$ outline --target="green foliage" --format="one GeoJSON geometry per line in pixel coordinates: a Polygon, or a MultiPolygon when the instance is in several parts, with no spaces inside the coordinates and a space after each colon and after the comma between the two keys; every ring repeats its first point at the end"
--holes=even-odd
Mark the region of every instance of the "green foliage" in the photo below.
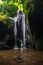
{"type": "MultiPolygon", "coordinates": [[[[26,20],[28,19],[28,15],[30,12],[30,8],[32,13],[34,10],[34,5],[31,1],[30,3],[30,0],[0,0],[0,20],[7,19],[8,19],[9,16],[12,17],[16,15],[17,14],[17,10],[21,10],[24,11],[24,12],[26,16],[26,20]]],[[[26,21],[26,22],[27,22],[28,21],[26,21]]],[[[29,24],[28,23],[28,25],[29,25],[29,24]]]]}
{"type": "MultiPolygon", "coordinates": [[[[5,23],[7,23],[5,24],[9,27],[8,28],[10,27],[10,29],[13,27],[9,26],[11,21],[10,22],[9,17],[12,17],[16,15],[17,14],[17,10],[21,10],[24,11],[24,12],[26,16],[26,24],[28,19],[28,15],[30,12],[30,8],[32,13],[34,9],[34,4],[32,2],[31,4],[29,0],[0,0],[0,20],[1,20],[5,23]]],[[[28,28],[30,32],[29,23],[28,21],[28,23],[28,28]]],[[[31,35],[31,32],[30,33],[31,35]]]]}
{"type": "Polygon", "coordinates": [[[16,14],[17,8],[12,2],[10,4],[8,0],[8,4],[5,0],[1,6],[0,4],[0,10],[1,8],[0,15],[4,15],[13,16],[16,14]]]}
{"type": "Polygon", "coordinates": [[[28,15],[30,6],[31,7],[33,12],[34,5],[33,4],[28,1],[30,0],[0,0],[0,15],[4,15],[13,16],[17,13],[17,10],[21,10],[25,12],[26,15],[28,15]],[[28,8],[28,6],[29,6],[29,7],[28,8]]]}

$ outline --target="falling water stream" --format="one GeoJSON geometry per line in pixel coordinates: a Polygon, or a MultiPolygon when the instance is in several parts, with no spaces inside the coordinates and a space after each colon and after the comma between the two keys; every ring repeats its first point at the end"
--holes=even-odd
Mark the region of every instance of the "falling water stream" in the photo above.
{"type": "Polygon", "coordinates": [[[23,35],[23,39],[24,49],[25,47],[25,43],[26,45],[25,38],[25,14],[23,12],[22,19],[22,25],[23,35]]]}
{"type": "Polygon", "coordinates": [[[14,43],[15,44],[13,49],[18,49],[17,46],[17,28],[16,24],[17,20],[17,17],[11,18],[13,17],[9,17],[10,19],[14,21],[14,40],[15,38],[14,43]]]}
{"type": "Polygon", "coordinates": [[[19,23],[19,20],[21,17],[22,16],[22,21],[21,22],[22,22],[22,31],[23,31],[23,42],[21,44],[23,43],[23,48],[25,48],[25,44],[27,43],[25,42],[25,14],[22,12],[22,14],[20,14],[20,16],[19,16],[19,11],[17,15],[18,16],[13,18],[12,17],[8,17],[14,21],[14,37],[15,37],[15,41],[14,42],[15,42],[14,49],[17,49],[17,26],[16,26],[16,22],[18,22],[19,23]],[[20,17],[20,18],[19,17],[20,17]],[[18,18],[19,18],[19,19],[18,18]],[[18,20],[18,21],[17,21],[18,20]]]}
{"type": "Polygon", "coordinates": [[[14,34],[15,40],[14,43],[15,41],[14,49],[17,49],[17,28],[16,24],[17,20],[17,17],[15,17],[14,20],[14,25],[15,23],[14,28],[14,34]]]}

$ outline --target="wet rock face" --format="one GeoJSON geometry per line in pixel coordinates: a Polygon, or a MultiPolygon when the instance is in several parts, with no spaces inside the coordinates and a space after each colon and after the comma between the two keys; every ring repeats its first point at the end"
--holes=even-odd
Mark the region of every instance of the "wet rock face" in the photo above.
{"type": "Polygon", "coordinates": [[[41,50],[43,50],[43,41],[39,41],[41,42],[37,41],[35,45],[35,48],[41,50]]]}
{"type": "Polygon", "coordinates": [[[4,41],[3,40],[5,37],[7,30],[6,26],[1,20],[0,22],[0,41],[4,41]]]}
{"type": "Polygon", "coordinates": [[[35,6],[34,12],[29,14],[29,18],[31,31],[32,33],[37,35],[42,36],[43,34],[43,7],[41,6],[35,6]]]}
{"type": "MultiPolygon", "coordinates": [[[[39,4],[35,5],[34,12],[31,13],[30,11],[29,18],[30,28],[33,35],[35,35],[37,39],[38,37],[39,41],[38,43],[41,41],[39,40],[43,40],[43,5],[37,5],[39,4]]],[[[40,44],[41,44],[41,43],[40,42],[40,44]]]]}
{"type": "Polygon", "coordinates": [[[8,28],[6,24],[5,25],[3,21],[0,21],[0,50],[5,49],[13,48],[14,42],[14,37],[12,36],[14,36],[13,32],[13,28],[11,29],[10,27],[10,31],[8,28]],[[7,37],[5,36],[8,36],[9,35],[8,39],[6,39],[7,37]]]}

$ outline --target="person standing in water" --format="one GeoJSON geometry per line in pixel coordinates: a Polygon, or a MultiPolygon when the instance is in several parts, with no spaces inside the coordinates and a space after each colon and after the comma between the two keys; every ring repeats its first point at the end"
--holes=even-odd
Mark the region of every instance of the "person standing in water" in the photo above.
{"type": "Polygon", "coordinates": [[[21,40],[18,38],[17,38],[20,43],[21,47],[20,45],[21,50],[21,54],[23,51],[23,46],[24,48],[23,40],[21,40]]]}

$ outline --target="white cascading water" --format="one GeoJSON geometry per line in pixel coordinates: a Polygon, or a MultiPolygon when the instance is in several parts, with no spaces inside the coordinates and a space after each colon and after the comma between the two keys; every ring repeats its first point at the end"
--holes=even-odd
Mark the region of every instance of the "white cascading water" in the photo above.
{"type": "MultiPolygon", "coordinates": [[[[25,49],[25,43],[26,45],[25,38],[25,15],[22,11],[22,14],[19,15],[19,11],[17,17],[18,15],[18,22],[19,24],[19,20],[22,16],[22,20],[21,23],[22,21],[22,25],[23,37],[23,44],[25,49]]],[[[21,44],[22,44],[22,43],[21,42],[21,44]]]]}
{"type": "Polygon", "coordinates": [[[26,45],[25,38],[25,14],[24,13],[20,15],[20,18],[19,17],[19,13],[18,11],[17,17],[11,18],[13,17],[8,17],[14,21],[14,32],[15,42],[14,49],[18,48],[17,47],[17,40],[16,42],[17,34],[17,28],[16,23],[18,19],[18,23],[19,23],[19,19],[21,18],[22,15],[22,22],[21,20],[22,24],[23,35],[23,39],[24,49],[25,47],[25,43],[26,45]]]}
{"type": "Polygon", "coordinates": [[[17,38],[16,40],[17,36],[17,28],[16,24],[17,20],[17,17],[11,18],[13,17],[9,17],[10,19],[14,21],[14,34],[15,42],[14,40],[15,44],[13,49],[17,49],[17,38]]]}
{"type": "Polygon", "coordinates": [[[22,25],[23,35],[23,39],[24,49],[25,47],[25,43],[26,45],[25,38],[25,14],[23,12],[22,17],[22,25]]]}
{"type": "Polygon", "coordinates": [[[17,49],[17,28],[16,24],[17,20],[17,17],[15,17],[14,20],[14,32],[15,42],[14,49],[17,49]]]}

